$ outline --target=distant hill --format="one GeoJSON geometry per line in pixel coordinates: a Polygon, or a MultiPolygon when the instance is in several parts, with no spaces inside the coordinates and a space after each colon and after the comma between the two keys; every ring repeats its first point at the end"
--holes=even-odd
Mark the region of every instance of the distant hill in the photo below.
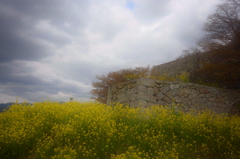
{"type": "Polygon", "coordinates": [[[1,103],[0,106],[0,112],[3,112],[3,109],[7,109],[7,107],[12,105],[14,103],[1,103]]]}
{"type": "MultiPolygon", "coordinates": [[[[11,103],[0,103],[0,113],[3,112],[3,109],[6,109],[13,104],[15,104],[13,102],[11,103]]],[[[60,101],[62,102],[58,102],[59,104],[63,104],[66,102],[60,101]]],[[[27,105],[34,105],[31,103],[27,103],[27,105]]],[[[18,103],[21,104],[23,103],[18,103]]]]}
{"type": "MultiPolygon", "coordinates": [[[[0,106],[0,113],[3,112],[3,109],[6,109],[13,104],[15,103],[1,103],[0,106]]],[[[26,103],[31,105],[33,104],[30,103],[26,103]]],[[[19,104],[21,104],[20,102],[19,104]]]]}

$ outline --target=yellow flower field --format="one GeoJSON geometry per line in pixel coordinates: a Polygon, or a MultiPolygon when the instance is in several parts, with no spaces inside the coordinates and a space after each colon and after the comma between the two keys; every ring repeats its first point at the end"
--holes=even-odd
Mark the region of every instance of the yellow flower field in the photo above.
{"type": "Polygon", "coordinates": [[[31,159],[99,159],[154,159],[152,158],[161,159],[214,159],[238,159],[240,155],[240,117],[223,115],[214,115],[207,111],[201,114],[196,115],[186,114],[169,109],[165,109],[161,106],[154,106],[148,109],[137,109],[127,108],[117,104],[113,107],[95,102],[69,102],[61,104],[54,102],[47,101],[42,103],[34,103],[33,106],[21,104],[14,104],[6,111],[0,114],[0,158],[3,159],[31,159]]]}

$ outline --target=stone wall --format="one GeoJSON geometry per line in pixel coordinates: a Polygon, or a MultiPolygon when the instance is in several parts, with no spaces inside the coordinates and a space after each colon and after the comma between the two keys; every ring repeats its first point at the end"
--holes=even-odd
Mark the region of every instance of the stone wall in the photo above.
{"type": "Polygon", "coordinates": [[[119,83],[108,87],[108,95],[107,104],[109,105],[116,102],[126,104],[132,108],[141,107],[146,108],[155,104],[158,104],[172,107],[174,105],[180,105],[176,107],[182,111],[187,112],[191,109],[198,111],[206,110],[204,109],[207,108],[212,111],[219,114],[224,113],[238,113],[239,109],[235,109],[235,105],[240,103],[240,91],[234,90],[228,90],[188,83],[173,82],[161,81],[142,77],[127,82],[119,83]]]}
{"type": "Polygon", "coordinates": [[[203,57],[199,54],[195,54],[179,59],[166,63],[160,65],[154,66],[151,75],[154,76],[159,75],[167,73],[169,77],[170,76],[175,76],[181,74],[181,72],[185,71],[190,73],[193,70],[201,66],[199,66],[200,59],[201,61],[203,57]]]}

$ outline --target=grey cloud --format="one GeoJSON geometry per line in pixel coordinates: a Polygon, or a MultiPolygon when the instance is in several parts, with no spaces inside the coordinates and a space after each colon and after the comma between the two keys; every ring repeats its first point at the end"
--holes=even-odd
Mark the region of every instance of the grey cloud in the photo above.
{"type": "Polygon", "coordinates": [[[77,14],[78,9],[87,10],[84,8],[87,2],[82,1],[75,4],[76,6],[72,3],[67,3],[70,1],[60,1],[52,0],[54,1],[40,0],[42,1],[34,0],[19,1],[13,0],[8,0],[0,2],[0,19],[1,23],[0,38],[0,62],[14,60],[12,59],[35,60],[39,60],[48,56],[52,55],[52,50],[47,45],[57,45],[58,47],[64,45],[71,43],[71,39],[69,37],[53,34],[52,34],[51,30],[44,30],[42,31],[36,30],[35,26],[41,21],[48,20],[51,25],[57,28],[64,33],[72,35],[76,35],[77,32],[81,36],[78,30],[76,33],[76,27],[83,27],[85,24],[85,19],[84,14],[77,14]]]}
{"type": "MultiPolygon", "coordinates": [[[[0,83],[6,85],[14,85],[14,87],[10,87],[12,90],[12,88],[15,90],[11,92],[13,92],[18,93],[26,91],[31,91],[30,87],[38,87],[44,90],[44,89],[49,88],[49,90],[53,90],[50,88],[52,84],[52,83],[45,82],[44,79],[41,79],[37,77],[32,76],[31,73],[33,70],[30,68],[23,67],[19,65],[15,65],[13,61],[12,63],[6,64],[5,65],[1,64],[0,67],[1,67],[0,74],[1,74],[0,79],[0,83]]],[[[60,82],[56,81],[55,80],[55,85],[56,85],[60,82]]]]}
{"type": "Polygon", "coordinates": [[[41,44],[35,43],[29,39],[25,39],[17,36],[18,35],[5,34],[1,34],[0,41],[1,45],[0,50],[0,62],[14,60],[14,59],[27,60],[38,60],[50,55],[51,53],[48,49],[43,47],[41,44]]]}
{"type": "MultiPolygon", "coordinates": [[[[33,100],[28,97],[30,93],[40,92],[44,92],[48,94],[56,94],[59,92],[64,92],[67,94],[73,94],[76,96],[83,95],[80,97],[89,97],[88,91],[84,88],[84,84],[82,89],[78,85],[78,87],[73,83],[67,83],[60,79],[62,78],[50,80],[47,78],[42,78],[31,75],[34,70],[34,69],[27,67],[19,65],[19,63],[12,61],[14,62],[12,62],[8,64],[0,64],[1,69],[0,70],[0,82],[2,86],[0,90],[0,94],[5,94],[7,91],[8,95],[21,97],[26,99],[33,100]]],[[[40,99],[42,98],[38,97],[40,101],[40,99]]]]}
{"type": "Polygon", "coordinates": [[[202,29],[204,24],[204,20],[203,22],[202,19],[198,18],[198,10],[197,10],[191,9],[193,10],[188,10],[188,12],[184,12],[184,14],[182,15],[176,15],[176,19],[180,19],[179,20],[171,23],[171,25],[173,28],[173,34],[175,37],[175,39],[182,43],[184,45],[188,47],[193,46],[195,46],[198,39],[203,36],[204,32],[202,29]]]}
{"type": "MultiPolygon", "coordinates": [[[[36,20],[50,20],[57,25],[59,25],[69,19],[73,20],[75,20],[71,18],[74,18],[82,16],[83,18],[83,15],[75,15],[77,10],[78,12],[80,8],[83,12],[85,12],[89,2],[86,0],[77,1],[79,0],[72,1],[64,0],[50,0],[52,1],[46,0],[40,0],[42,1],[36,0],[27,0],[23,1],[11,0],[3,0],[1,3],[5,6],[15,10],[23,14],[23,15],[32,17],[36,20]]],[[[75,24],[79,25],[79,21],[76,21],[75,24]]]]}
{"type": "Polygon", "coordinates": [[[23,59],[34,60],[42,58],[48,55],[49,53],[40,45],[30,40],[20,36],[19,34],[22,30],[20,29],[24,28],[28,29],[29,27],[22,22],[21,20],[16,17],[10,16],[6,16],[2,14],[0,14],[1,27],[0,34],[0,62],[7,60],[8,61],[14,59],[23,59]]]}
{"type": "Polygon", "coordinates": [[[169,6],[168,4],[172,1],[166,0],[153,0],[149,1],[143,0],[136,0],[134,4],[135,4],[134,7],[133,12],[136,16],[136,17],[142,21],[144,21],[148,23],[150,22],[150,23],[168,14],[169,12],[169,6]]]}
{"type": "MultiPolygon", "coordinates": [[[[79,59],[75,58],[68,62],[61,61],[60,63],[53,63],[50,65],[59,76],[66,77],[72,80],[77,81],[81,81],[83,84],[88,85],[92,83],[92,79],[94,79],[96,75],[99,75],[99,66],[98,64],[93,62],[94,61],[86,61],[82,59],[79,59]]],[[[105,67],[103,66],[102,66],[103,68],[105,67]]],[[[93,58],[92,60],[94,60],[93,58]]]]}

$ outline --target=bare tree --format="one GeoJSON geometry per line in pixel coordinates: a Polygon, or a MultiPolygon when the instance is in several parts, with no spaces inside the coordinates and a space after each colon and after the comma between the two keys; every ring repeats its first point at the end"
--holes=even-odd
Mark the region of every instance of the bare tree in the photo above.
{"type": "Polygon", "coordinates": [[[227,1],[232,3],[232,4],[240,6],[240,1],[238,0],[227,0],[227,1]]]}
{"type": "Polygon", "coordinates": [[[126,82],[127,80],[126,75],[147,75],[150,70],[149,66],[146,67],[137,67],[134,69],[122,69],[118,71],[108,73],[107,75],[97,76],[95,77],[100,81],[98,82],[92,82],[92,86],[95,88],[90,91],[90,93],[95,97],[91,97],[91,99],[94,99],[99,102],[103,103],[107,103],[108,87],[109,86],[122,82],[126,82]]]}
{"type": "Polygon", "coordinates": [[[201,61],[201,68],[195,71],[192,81],[201,81],[205,83],[212,84],[217,84],[222,87],[227,88],[240,88],[240,9],[239,0],[225,0],[226,3],[223,3],[217,6],[217,10],[212,14],[208,17],[205,25],[204,30],[206,34],[198,43],[200,47],[202,47],[204,57],[204,61],[201,61]]]}
{"type": "Polygon", "coordinates": [[[199,49],[196,47],[190,47],[192,48],[188,49],[182,51],[182,55],[181,55],[176,59],[181,59],[187,57],[197,54],[199,54],[201,52],[200,49],[199,49]]]}
{"type": "MultiPolygon", "coordinates": [[[[224,46],[235,43],[235,47],[240,47],[236,44],[239,44],[240,24],[239,11],[239,7],[237,1],[235,6],[230,3],[224,3],[217,6],[217,9],[215,13],[211,14],[208,18],[206,23],[204,29],[207,33],[205,37],[200,40],[198,44],[205,50],[207,51],[213,49],[220,48],[218,47],[224,46]]],[[[236,2],[233,0],[228,0],[231,1],[236,2]]]]}

